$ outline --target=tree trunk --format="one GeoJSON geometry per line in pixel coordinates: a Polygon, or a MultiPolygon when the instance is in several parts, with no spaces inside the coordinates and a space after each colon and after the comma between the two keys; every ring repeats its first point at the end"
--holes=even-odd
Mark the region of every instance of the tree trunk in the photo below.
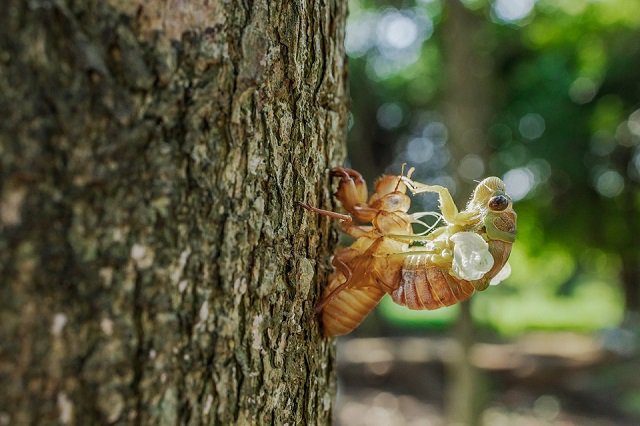
{"type": "MultiPolygon", "coordinates": [[[[464,206],[475,185],[474,179],[485,178],[488,155],[488,129],[492,111],[492,95],[491,64],[487,55],[482,52],[485,39],[486,24],[483,18],[471,12],[458,0],[448,0],[447,5],[447,15],[444,24],[443,44],[447,79],[443,103],[445,120],[449,133],[449,145],[451,149],[457,186],[456,199],[460,207],[464,206]]],[[[481,423],[483,379],[479,370],[472,365],[469,358],[475,342],[475,327],[471,314],[469,301],[460,304],[461,314],[458,318],[455,331],[457,350],[448,367],[450,379],[447,394],[447,410],[448,424],[471,426],[481,423]]]]}
{"type": "MultiPolygon", "coordinates": [[[[626,186],[623,195],[623,211],[626,217],[627,237],[619,240],[617,245],[620,247],[621,267],[620,277],[622,282],[625,307],[625,316],[624,325],[631,327],[636,327],[640,326],[640,251],[636,242],[637,237],[640,233],[640,220],[637,213],[637,202],[638,186],[630,182],[626,186]]],[[[633,151],[629,146],[624,149],[621,164],[630,164],[633,160],[633,151]]]]}
{"type": "MultiPolygon", "coordinates": [[[[623,287],[624,300],[625,304],[625,322],[630,326],[636,325],[640,320],[640,265],[639,263],[640,257],[634,248],[629,248],[628,252],[621,254],[621,279],[623,287]]],[[[631,218],[632,221],[636,219],[631,218]]],[[[631,234],[635,236],[638,234],[631,234]]]]}
{"type": "Polygon", "coordinates": [[[342,161],[346,122],[343,37],[346,8],[343,1],[243,2],[8,0],[0,17],[0,274],[0,424],[328,424],[331,415],[333,343],[320,337],[314,308],[335,238],[328,220],[304,213],[294,202],[304,200],[327,208],[331,200],[327,170],[342,161]]]}

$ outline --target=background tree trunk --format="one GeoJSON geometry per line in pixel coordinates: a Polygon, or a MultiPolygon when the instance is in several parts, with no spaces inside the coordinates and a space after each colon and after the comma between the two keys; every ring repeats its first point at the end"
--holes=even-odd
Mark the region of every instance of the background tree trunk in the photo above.
{"type": "MultiPolygon", "coordinates": [[[[457,188],[455,199],[462,209],[476,184],[472,179],[481,179],[487,176],[488,150],[488,130],[493,110],[492,66],[487,52],[486,39],[486,22],[484,18],[471,12],[458,0],[448,0],[443,31],[443,40],[445,56],[446,84],[443,102],[445,122],[449,131],[449,145],[451,149],[457,188]]],[[[471,426],[481,424],[484,381],[480,371],[471,362],[470,357],[476,340],[475,335],[476,330],[470,310],[470,302],[464,302],[460,304],[461,313],[457,320],[455,335],[458,346],[448,368],[450,378],[446,399],[448,424],[471,426]]]]}
{"type": "Polygon", "coordinates": [[[346,7],[343,1],[241,2],[8,0],[0,17],[0,175],[0,424],[326,424],[331,417],[333,344],[321,338],[313,312],[319,288],[327,274],[326,261],[334,243],[328,220],[306,214],[295,206],[297,199],[327,207],[331,200],[327,168],[342,163],[346,121],[343,35],[346,7]]]}

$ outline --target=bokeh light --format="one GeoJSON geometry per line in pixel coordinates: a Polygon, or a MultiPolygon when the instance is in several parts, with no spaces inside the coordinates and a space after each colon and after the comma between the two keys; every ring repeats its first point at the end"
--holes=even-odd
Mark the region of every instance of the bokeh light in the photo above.
{"type": "MultiPolygon", "coordinates": [[[[398,173],[404,165],[415,168],[414,180],[447,188],[462,208],[476,182],[489,175],[502,177],[518,214],[518,235],[510,257],[512,275],[502,283],[472,297],[470,309],[476,331],[469,346],[469,363],[488,380],[481,392],[485,405],[475,418],[489,425],[542,424],[590,425],[640,424],[640,380],[630,373],[640,367],[640,301],[637,296],[640,279],[640,247],[635,240],[640,231],[640,88],[637,77],[640,61],[640,3],[636,0],[493,0],[373,2],[351,1],[347,43],[350,58],[351,90],[355,119],[350,138],[351,163],[371,178],[382,172],[398,173]],[[599,403],[607,409],[596,413],[591,409],[599,403]]],[[[447,424],[448,390],[455,375],[445,374],[460,348],[454,325],[463,322],[460,305],[434,311],[410,311],[384,298],[378,310],[347,343],[352,355],[342,367],[345,408],[338,416],[339,424],[447,424]],[[412,342],[412,358],[399,349],[412,342]]],[[[431,192],[412,197],[412,211],[438,211],[438,197],[431,192]]]]}
{"type": "Polygon", "coordinates": [[[511,23],[519,21],[527,17],[531,12],[535,4],[535,0],[495,0],[493,4],[493,11],[497,19],[500,21],[511,23]]]}

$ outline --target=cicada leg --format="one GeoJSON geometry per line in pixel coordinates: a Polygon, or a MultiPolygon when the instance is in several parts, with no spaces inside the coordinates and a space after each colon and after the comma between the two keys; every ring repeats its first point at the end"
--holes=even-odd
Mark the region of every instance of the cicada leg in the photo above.
{"type": "Polygon", "coordinates": [[[340,220],[340,226],[342,231],[355,238],[359,238],[364,237],[372,239],[376,239],[380,237],[380,234],[375,231],[371,226],[364,226],[354,225],[351,216],[311,206],[306,203],[298,202],[298,205],[309,211],[335,219],[340,220]]]}
{"type": "MultiPolygon", "coordinates": [[[[334,259],[333,263],[336,269],[325,292],[325,296],[317,310],[322,310],[323,335],[328,336],[334,336],[346,334],[357,327],[390,289],[389,283],[383,283],[380,268],[385,267],[384,272],[388,275],[388,262],[376,257],[375,253],[382,249],[386,241],[384,237],[380,237],[371,244],[364,252],[351,248],[339,252],[334,259]]],[[[398,262],[397,274],[399,278],[401,263],[398,262]]],[[[397,278],[391,282],[397,282],[397,278]]]]}
{"type": "Polygon", "coordinates": [[[428,185],[416,182],[406,177],[401,178],[413,195],[427,192],[437,193],[439,197],[440,208],[444,219],[448,224],[459,225],[466,225],[472,222],[472,217],[475,216],[475,212],[459,212],[448,189],[439,185],[428,185]]]}
{"type": "Polygon", "coordinates": [[[340,260],[338,256],[335,256],[332,261],[332,265],[340,272],[345,276],[345,281],[339,285],[334,289],[320,302],[316,308],[316,313],[319,314],[322,310],[337,294],[343,290],[348,286],[352,279],[352,272],[348,265],[341,260],[340,260]]]}
{"type": "Polygon", "coordinates": [[[331,176],[340,178],[338,189],[335,195],[345,209],[359,220],[366,221],[370,221],[375,215],[376,211],[369,211],[367,203],[368,190],[366,182],[360,173],[352,169],[340,167],[331,169],[331,176]]]}
{"type": "Polygon", "coordinates": [[[415,241],[433,241],[443,233],[446,232],[446,228],[440,228],[429,234],[425,235],[411,234],[388,234],[384,236],[397,241],[405,242],[409,243],[415,241]]]}
{"type": "Polygon", "coordinates": [[[318,208],[302,202],[297,202],[298,205],[304,208],[309,211],[343,221],[348,222],[352,222],[351,216],[331,211],[318,208]]]}

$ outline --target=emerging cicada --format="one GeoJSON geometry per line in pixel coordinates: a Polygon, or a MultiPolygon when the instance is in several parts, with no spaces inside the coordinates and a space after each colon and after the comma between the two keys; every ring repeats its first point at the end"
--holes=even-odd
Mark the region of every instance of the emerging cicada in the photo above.
{"type": "Polygon", "coordinates": [[[335,267],[318,308],[322,313],[324,336],[335,336],[349,333],[360,324],[386,293],[391,295],[394,302],[414,310],[436,309],[468,299],[476,291],[485,290],[491,281],[502,279],[509,272],[507,263],[516,232],[516,216],[503,182],[497,177],[485,178],[475,189],[465,209],[459,212],[448,190],[442,186],[421,184],[410,179],[412,170],[405,176],[384,175],[375,183],[375,191],[367,201],[367,184],[358,172],[345,168],[335,168],[330,172],[341,179],[336,196],[349,215],[323,210],[300,203],[308,210],[340,220],[341,230],[355,238],[351,246],[338,249],[331,264],[335,267]],[[439,196],[441,214],[430,212],[408,213],[410,205],[407,188],[413,195],[424,192],[436,192],[439,196]],[[414,233],[412,224],[418,223],[427,226],[419,219],[429,215],[442,219],[446,225],[435,228],[435,224],[422,233],[414,233]]]}

